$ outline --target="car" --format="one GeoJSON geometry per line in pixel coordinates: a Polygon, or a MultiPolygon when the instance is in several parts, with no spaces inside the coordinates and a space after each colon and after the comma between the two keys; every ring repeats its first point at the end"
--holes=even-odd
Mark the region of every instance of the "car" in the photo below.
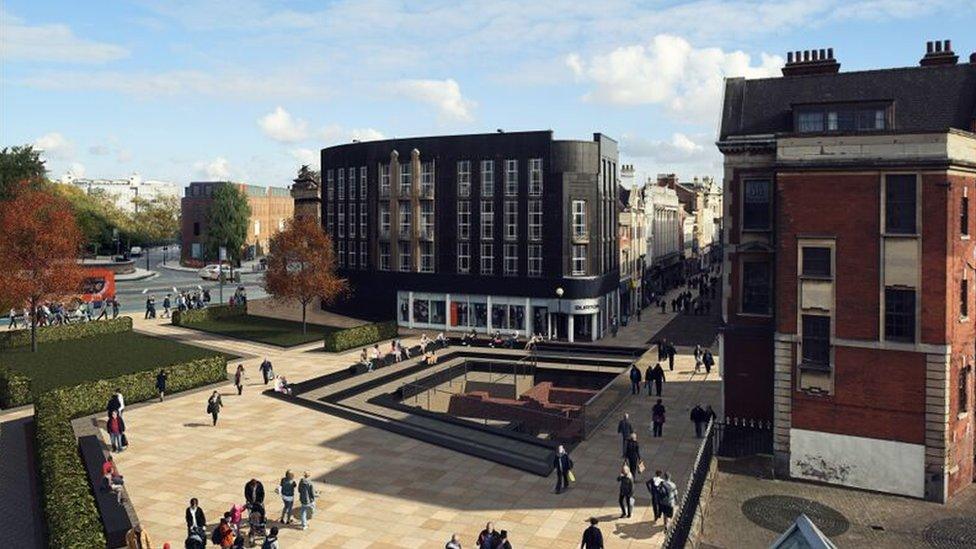
{"type": "Polygon", "coordinates": [[[138,257],[142,255],[143,251],[143,249],[139,246],[133,246],[130,250],[130,254],[128,254],[132,257],[138,257]]]}
{"type": "Polygon", "coordinates": [[[219,280],[221,271],[222,271],[225,277],[229,277],[231,273],[230,265],[223,265],[211,264],[199,270],[198,273],[202,278],[209,280],[219,280]]]}

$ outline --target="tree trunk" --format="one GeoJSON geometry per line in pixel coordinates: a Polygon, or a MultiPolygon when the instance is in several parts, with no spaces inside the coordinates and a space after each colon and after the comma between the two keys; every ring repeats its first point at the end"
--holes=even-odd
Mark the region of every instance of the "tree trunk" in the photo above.
{"type": "Polygon", "coordinates": [[[37,323],[37,308],[36,301],[32,300],[31,305],[32,312],[31,325],[31,351],[36,353],[37,349],[36,333],[37,323]]]}
{"type": "Polygon", "coordinates": [[[307,302],[303,300],[301,301],[302,305],[302,332],[304,336],[307,332],[306,325],[306,312],[307,302]]]}

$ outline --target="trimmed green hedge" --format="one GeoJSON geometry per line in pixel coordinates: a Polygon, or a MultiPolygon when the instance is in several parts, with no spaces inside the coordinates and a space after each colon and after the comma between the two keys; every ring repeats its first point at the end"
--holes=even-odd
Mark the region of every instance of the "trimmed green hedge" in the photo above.
{"type": "MultiPolygon", "coordinates": [[[[79,339],[97,335],[126,332],[132,330],[132,317],[120,317],[112,320],[87,322],[53,326],[37,327],[36,336],[38,343],[52,342],[79,339]]],[[[10,331],[0,333],[0,349],[30,346],[31,342],[31,333],[29,329],[10,331]]]]}
{"type": "Polygon", "coordinates": [[[14,370],[4,367],[0,364],[0,408],[9,408],[29,404],[32,400],[30,382],[30,378],[14,370]]]}
{"type": "Polygon", "coordinates": [[[176,310],[172,312],[172,325],[184,325],[202,321],[213,320],[237,316],[241,316],[246,314],[246,306],[240,305],[233,306],[227,305],[216,305],[198,309],[191,309],[184,311],[176,310]]]}
{"type": "MultiPolygon", "coordinates": [[[[79,455],[77,442],[70,420],[103,411],[115,388],[121,388],[128,404],[156,398],[155,379],[158,370],[148,370],[114,378],[51,390],[38,396],[35,403],[36,447],[41,493],[41,502],[47,529],[50,547],[103,549],[106,545],[103,529],[86,471],[79,455]]],[[[221,355],[162,368],[168,373],[167,391],[174,393],[226,380],[226,359],[221,355]]]]}
{"type": "Polygon", "coordinates": [[[366,346],[384,340],[393,338],[398,335],[398,327],[396,321],[382,322],[335,331],[324,336],[324,350],[330,352],[339,352],[354,348],[366,346]]]}

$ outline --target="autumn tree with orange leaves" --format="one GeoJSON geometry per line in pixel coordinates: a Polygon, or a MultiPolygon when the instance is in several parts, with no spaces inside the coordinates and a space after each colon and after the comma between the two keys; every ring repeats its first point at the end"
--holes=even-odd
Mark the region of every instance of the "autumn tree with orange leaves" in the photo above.
{"type": "Polygon", "coordinates": [[[82,239],[73,211],[66,201],[49,193],[19,184],[9,199],[0,201],[0,281],[0,302],[19,307],[26,303],[31,313],[31,350],[37,351],[36,333],[38,308],[46,301],[63,298],[77,293],[84,277],[84,270],[77,262],[82,239]]]}
{"type": "Polygon", "coordinates": [[[271,238],[264,286],[269,295],[277,301],[297,301],[302,306],[302,333],[306,333],[306,307],[318,298],[325,304],[329,304],[348,291],[348,282],[335,273],[335,258],[332,241],[315,219],[308,217],[299,217],[290,221],[285,229],[271,238]]]}

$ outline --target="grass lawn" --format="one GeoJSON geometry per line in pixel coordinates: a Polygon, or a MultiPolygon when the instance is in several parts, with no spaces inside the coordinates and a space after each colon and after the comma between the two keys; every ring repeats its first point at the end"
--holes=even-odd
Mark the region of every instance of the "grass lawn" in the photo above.
{"type": "Polygon", "coordinates": [[[32,378],[32,390],[36,394],[52,388],[73,385],[89,381],[112,378],[125,374],[152,369],[215,355],[217,351],[186,345],[169,340],[131,332],[100,335],[80,339],[39,344],[37,353],[30,352],[30,347],[24,347],[0,350],[0,363],[32,378]]]}
{"type": "Polygon", "coordinates": [[[316,341],[322,341],[324,335],[338,329],[333,327],[311,324],[307,324],[307,333],[302,335],[302,327],[300,322],[245,315],[212,320],[201,321],[183,325],[183,327],[219,334],[234,338],[248,340],[281,347],[289,347],[316,341]]]}

